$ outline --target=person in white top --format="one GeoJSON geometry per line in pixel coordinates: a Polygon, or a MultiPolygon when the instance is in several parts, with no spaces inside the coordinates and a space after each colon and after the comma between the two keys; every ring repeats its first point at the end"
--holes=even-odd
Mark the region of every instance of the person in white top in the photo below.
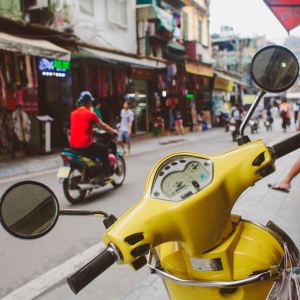
{"type": "Polygon", "coordinates": [[[299,106],[295,101],[292,106],[292,109],[294,113],[294,120],[296,126],[297,123],[299,109],[299,106]]]}
{"type": "Polygon", "coordinates": [[[117,141],[118,144],[122,147],[124,156],[126,153],[124,145],[126,143],[128,147],[128,157],[130,154],[130,138],[132,126],[132,124],[134,120],[134,116],[133,112],[129,109],[130,107],[131,102],[128,100],[126,100],[123,105],[124,109],[121,110],[121,115],[120,113],[121,120],[121,124],[119,130],[119,135],[117,141]],[[125,142],[124,143],[124,138],[125,140],[125,142]]]}
{"type": "Polygon", "coordinates": [[[273,119],[274,117],[278,117],[278,107],[276,106],[272,106],[271,111],[273,119]]]}

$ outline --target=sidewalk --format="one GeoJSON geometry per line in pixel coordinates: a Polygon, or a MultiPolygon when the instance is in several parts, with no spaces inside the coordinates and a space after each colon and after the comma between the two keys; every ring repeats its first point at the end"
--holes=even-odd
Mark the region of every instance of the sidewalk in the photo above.
{"type": "MultiPolygon", "coordinates": [[[[275,183],[286,176],[294,162],[299,158],[300,150],[298,150],[275,162],[276,172],[246,190],[237,201],[231,213],[240,215],[245,219],[253,220],[265,226],[269,220],[273,221],[289,235],[298,247],[300,246],[300,220],[299,216],[300,208],[300,201],[299,197],[300,191],[300,186],[298,183],[299,177],[292,182],[292,187],[289,194],[269,189],[267,183],[275,183]]],[[[138,286],[121,300],[169,300],[164,284],[161,279],[156,275],[148,275],[138,286]]]]}
{"type": "MultiPolygon", "coordinates": [[[[58,149],[57,152],[53,154],[45,155],[38,155],[0,161],[0,179],[18,175],[51,169],[57,168],[63,165],[63,162],[60,156],[60,152],[58,149]]],[[[132,141],[131,146],[131,155],[134,155],[143,152],[156,149],[156,148],[171,145],[175,143],[182,143],[199,139],[204,139],[216,137],[219,134],[224,134],[224,128],[215,128],[204,132],[187,132],[184,136],[180,135],[176,136],[175,135],[150,138],[132,141]]]]}

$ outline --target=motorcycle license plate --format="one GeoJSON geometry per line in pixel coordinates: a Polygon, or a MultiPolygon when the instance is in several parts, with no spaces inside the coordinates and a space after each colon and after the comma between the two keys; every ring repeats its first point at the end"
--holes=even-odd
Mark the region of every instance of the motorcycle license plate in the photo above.
{"type": "Polygon", "coordinates": [[[235,126],[229,126],[229,131],[233,132],[237,129],[236,128],[235,126]]]}
{"type": "Polygon", "coordinates": [[[59,178],[68,178],[71,170],[71,167],[60,167],[58,171],[57,176],[59,178]]]}

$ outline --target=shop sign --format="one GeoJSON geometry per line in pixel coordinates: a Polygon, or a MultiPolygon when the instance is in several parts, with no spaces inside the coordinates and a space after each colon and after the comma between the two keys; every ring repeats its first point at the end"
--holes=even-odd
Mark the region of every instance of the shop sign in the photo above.
{"type": "Polygon", "coordinates": [[[47,58],[39,58],[38,66],[38,70],[41,71],[43,76],[65,77],[67,72],[69,72],[70,68],[70,61],[64,61],[47,58]]]}
{"type": "Polygon", "coordinates": [[[256,95],[248,94],[244,94],[243,97],[243,104],[252,104],[254,102],[256,95]]]}
{"type": "Polygon", "coordinates": [[[213,67],[210,65],[205,64],[198,62],[193,62],[186,60],[185,61],[185,66],[186,72],[198,75],[213,77],[214,75],[213,71],[213,67]]]}
{"type": "Polygon", "coordinates": [[[151,80],[155,80],[156,78],[156,71],[152,69],[135,68],[131,68],[130,71],[130,78],[138,79],[151,80]]]}
{"type": "Polygon", "coordinates": [[[215,83],[214,88],[217,89],[223,90],[231,92],[233,89],[233,82],[231,81],[229,81],[219,77],[216,77],[215,79],[215,83]]]}

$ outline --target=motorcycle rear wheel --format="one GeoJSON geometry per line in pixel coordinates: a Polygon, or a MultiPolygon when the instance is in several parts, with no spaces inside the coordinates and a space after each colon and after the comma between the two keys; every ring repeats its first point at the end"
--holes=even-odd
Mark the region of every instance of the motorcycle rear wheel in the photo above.
{"type": "Polygon", "coordinates": [[[116,163],[117,163],[119,168],[119,173],[117,174],[115,173],[112,177],[116,180],[110,183],[115,187],[117,187],[121,186],[125,178],[126,172],[126,167],[124,158],[120,155],[116,163]]]}
{"type": "Polygon", "coordinates": [[[85,196],[87,191],[85,190],[81,191],[78,187],[78,189],[75,188],[80,181],[81,179],[81,171],[77,168],[73,168],[70,173],[70,174],[68,178],[64,180],[63,185],[63,191],[66,198],[70,203],[75,204],[79,203],[83,200],[85,196]]]}

